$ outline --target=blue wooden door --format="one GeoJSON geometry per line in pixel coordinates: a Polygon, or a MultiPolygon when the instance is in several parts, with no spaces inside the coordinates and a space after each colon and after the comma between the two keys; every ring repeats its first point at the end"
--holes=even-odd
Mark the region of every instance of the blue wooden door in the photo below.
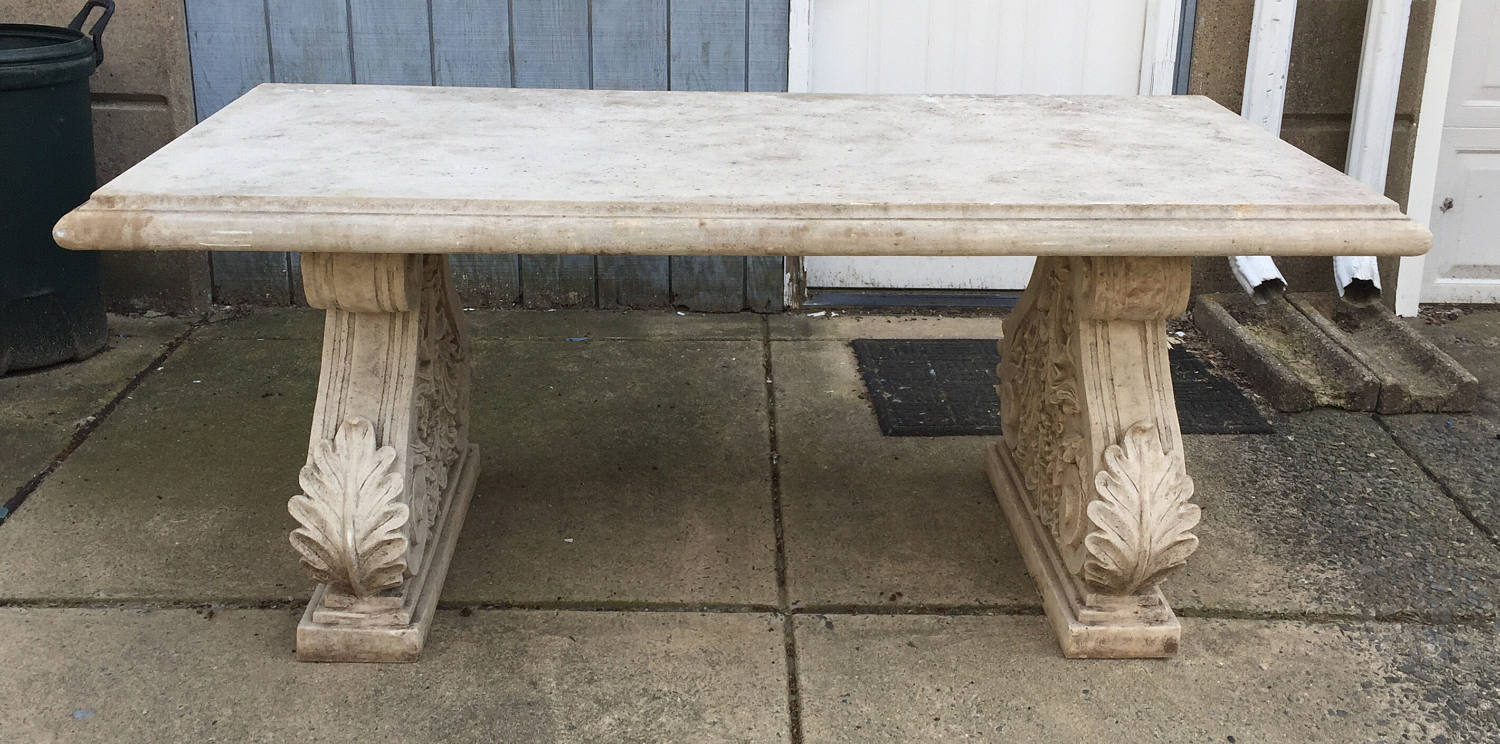
{"type": "MultiPolygon", "coordinates": [[[[346,83],[524,87],[704,90],[786,90],[788,0],[185,0],[198,119],[203,119],[261,82],[346,83]]],[[[780,258],[529,256],[454,256],[455,275],[466,304],[495,306],[519,303],[529,307],[643,307],[675,305],[697,311],[780,310],[782,301],[783,262],[780,258]]],[[[297,255],[246,252],[213,254],[214,298],[221,303],[291,304],[301,301],[297,255]]]]}

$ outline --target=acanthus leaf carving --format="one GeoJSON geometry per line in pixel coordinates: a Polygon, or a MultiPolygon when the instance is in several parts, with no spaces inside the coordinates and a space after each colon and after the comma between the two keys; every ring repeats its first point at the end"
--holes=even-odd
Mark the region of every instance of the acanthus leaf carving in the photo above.
{"type": "Polygon", "coordinates": [[[1086,509],[1095,528],[1084,540],[1088,555],[1083,576],[1089,584],[1114,593],[1127,594],[1159,583],[1166,574],[1182,565],[1197,546],[1198,538],[1189,532],[1200,521],[1200,507],[1190,503],[1194,483],[1177,460],[1163,447],[1154,424],[1140,421],[1129,428],[1118,443],[1108,446],[1103,453],[1104,467],[1094,476],[1098,496],[1086,509]]]}
{"type": "Polygon", "coordinates": [[[1058,542],[1065,556],[1074,554],[1086,531],[1084,479],[1079,466],[1086,446],[1081,415],[1083,403],[1078,388],[1078,362],[1072,350],[1075,322],[1071,290],[1072,270],[1066,258],[1042,257],[1031,283],[1038,295],[1031,311],[1016,323],[1001,344],[1002,363],[998,372],[1006,438],[1019,465],[1025,487],[1034,495],[1037,516],[1058,542]]]}
{"type": "Polygon", "coordinates": [[[392,446],[377,447],[374,425],[363,417],[351,417],[341,422],[331,439],[313,444],[310,463],[303,467],[298,477],[304,493],[292,497],[287,508],[302,526],[291,532],[290,540],[311,576],[336,592],[364,598],[401,585],[405,576],[408,539],[403,532],[411,511],[403,502],[403,476],[395,469],[396,453],[392,446]]]}

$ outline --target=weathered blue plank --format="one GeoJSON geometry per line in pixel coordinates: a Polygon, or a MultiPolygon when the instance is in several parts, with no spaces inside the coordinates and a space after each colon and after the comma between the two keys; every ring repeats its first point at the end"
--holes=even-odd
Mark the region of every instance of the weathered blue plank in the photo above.
{"type": "MultiPolygon", "coordinates": [[[[667,0],[592,0],[592,59],[594,88],[609,89],[662,90],[667,88],[667,0]]],[[[599,307],[606,308],[660,307],[671,303],[669,258],[662,256],[601,256],[597,259],[599,307]]]]}
{"type": "MultiPolygon", "coordinates": [[[[749,0],[749,25],[747,57],[748,91],[785,91],[787,87],[789,0],[749,0]]],[[[746,304],[749,309],[759,312],[780,312],[784,307],[784,258],[759,256],[746,258],[746,304]]]]}
{"type": "Polygon", "coordinates": [[[663,307],[671,305],[670,280],[670,258],[663,256],[598,256],[597,261],[597,277],[598,307],[607,309],[663,307]]]}
{"type": "Polygon", "coordinates": [[[303,280],[302,273],[300,252],[288,252],[286,256],[288,270],[289,292],[289,304],[297,306],[306,306],[307,302],[303,280]]]}
{"type": "Polygon", "coordinates": [[[521,255],[520,261],[522,303],[529,308],[568,307],[580,307],[587,308],[596,307],[594,257],[587,255],[521,255]]]}
{"type": "Polygon", "coordinates": [[[451,254],[449,258],[450,272],[457,292],[463,305],[467,307],[509,307],[519,302],[521,294],[518,269],[519,257],[514,254],[451,254]]]}
{"type": "MultiPolygon", "coordinates": [[[[272,66],[265,5],[258,0],[187,0],[186,10],[197,119],[205,119],[256,85],[272,80],[272,66]]],[[[214,301],[225,304],[249,303],[284,305],[289,303],[289,281],[287,257],[284,253],[243,252],[215,252],[210,256],[214,301]]]]}
{"type": "Polygon", "coordinates": [[[230,305],[247,304],[285,306],[291,304],[288,254],[279,252],[215,251],[211,255],[213,298],[216,303],[230,305]]]}
{"type": "MultiPolygon", "coordinates": [[[[670,9],[670,87],[674,90],[695,90],[744,91],[746,84],[746,46],[747,20],[745,0],[673,0],[670,9]]],[[[672,304],[705,311],[739,311],[745,306],[746,260],[742,257],[671,257],[670,262],[672,304]]]]}
{"type": "MultiPolygon", "coordinates": [[[[348,83],[352,81],[352,63],[346,0],[267,0],[266,15],[274,76],[277,82],[302,83],[348,83]]],[[[300,253],[285,254],[285,269],[289,286],[291,304],[306,304],[301,277],[300,253]]]]}
{"type": "MultiPolygon", "coordinates": [[[[509,87],[512,81],[510,50],[509,6],[507,2],[494,0],[431,0],[434,73],[437,85],[509,87]]],[[[520,289],[518,269],[519,261],[516,254],[450,255],[450,266],[457,292],[466,306],[509,306],[519,301],[520,289]]]]}
{"type": "Polygon", "coordinates": [[[673,0],[670,11],[670,87],[674,90],[730,91],[746,89],[746,3],[742,0],[673,0]]]}
{"type": "Polygon", "coordinates": [[[748,309],[758,312],[780,312],[784,305],[785,258],[779,256],[754,256],[746,258],[745,303],[748,309]]]}
{"type": "Polygon", "coordinates": [[[509,14],[507,3],[493,0],[431,0],[432,14],[432,33],[434,48],[435,77],[437,85],[460,86],[511,87],[509,14]]]}
{"type": "Polygon", "coordinates": [[[277,82],[307,83],[348,83],[353,79],[347,8],[345,0],[267,0],[267,21],[269,28],[272,65],[277,82]]]}
{"type": "Polygon", "coordinates": [[[667,89],[667,0],[593,0],[592,9],[593,87],[597,89],[662,90],[667,89]]]}
{"type": "Polygon", "coordinates": [[[787,87],[789,0],[749,0],[748,67],[748,91],[786,91],[787,87]]]}
{"type": "Polygon", "coordinates": [[[589,14],[589,0],[512,0],[512,38],[514,49],[514,77],[516,87],[551,88],[590,88],[589,38],[588,34],[589,14]]]}
{"type": "Polygon", "coordinates": [[[272,79],[265,6],[258,0],[186,0],[188,35],[197,117],[201,121],[256,85],[272,79]]]}
{"type": "MultiPolygon", "coordinates": [[[[588,0],[512,0],[511,7],[514,83],[518,87],[567,88],[590,88],[589,38],[588,34],[589,14],[588,0]]],[[[527,307],[591,307],[595,305],[595,259],[591,256],[540,256],[522,255],[520,262],[522,301],[527,307]]]]}
{"type": "Polygon", "coordinates": [[[432,67],[431,32],[426,0],[349,0],[353,40],[354,79],[358,83],[429,85],[433,82],[432,67]]]}

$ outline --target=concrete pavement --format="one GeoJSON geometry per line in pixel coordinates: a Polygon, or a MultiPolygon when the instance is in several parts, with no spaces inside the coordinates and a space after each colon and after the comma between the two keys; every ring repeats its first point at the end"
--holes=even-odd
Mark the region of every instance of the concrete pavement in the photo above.
{"type": "Polygon", "coordinates": [[[977,463],[982,438],[882,438],[856,372],[848,338],[998,335],[996,317],[677,315],[673,313],[471,312],[477,343],[473,437],[485,463],[424,659],[410,666],[310,665],[291,660],[292,629],[309,590],[286,540],[316,382],[320,314],[282,309],[189,325],[181,320],[117,318],[113,348],[84,363],[0,380],[0,495],[27,494],[0,533],[0,741],[782,741],[786,742],[1111,740],[1146,741],[1484,741],[1500,737],[1499,596],[1500,312],[1436,316],[1419,327],[1482,379],[1481,409],[1473,415],[1383,417],[1334,411],[1272,416],[1274,435],[1187,436],[1188,465],[1204,510],[1200,551],[1163,589],[1184,619],[1183,654],[1167,662],[1063,661],[1046,630],[1037,598],[977,463]]]}

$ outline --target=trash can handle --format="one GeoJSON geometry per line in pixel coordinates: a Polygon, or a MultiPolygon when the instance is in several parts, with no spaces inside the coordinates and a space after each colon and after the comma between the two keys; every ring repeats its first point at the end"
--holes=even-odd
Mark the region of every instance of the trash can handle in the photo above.
{"type": "Polygon", "coordinates": [[[90,29],[88,34],[92,40],[95,57],[96,67],[103,62],[102,34],[115,9],[115,4],[113,0],[87,0],[86,4],[72,20],[68,27],[75,31],[80,31],[91,10],[96,7],[101,8],[103,12],[90,29]]]}

